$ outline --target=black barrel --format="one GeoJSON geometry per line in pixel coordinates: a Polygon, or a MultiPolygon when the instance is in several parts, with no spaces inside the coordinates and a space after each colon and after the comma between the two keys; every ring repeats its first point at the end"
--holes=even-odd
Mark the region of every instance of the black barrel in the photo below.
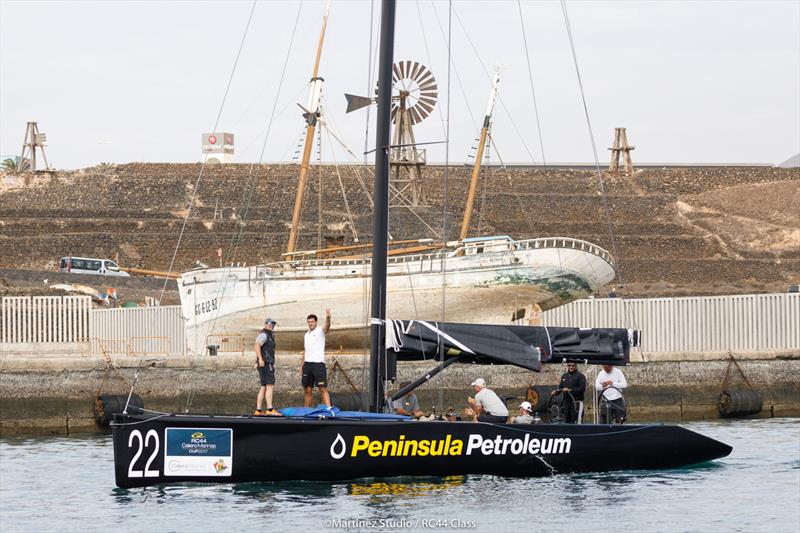
{"type": "MultiPolygon", "coordinates": [[[[94,413],[97,424],[104,426],[108,425],[112,419],[114,414],[121,414],[124,410],[128,397],[127,395],[99,395],[95,401],[94,413]]],[[[136,394],[132,394],[130,399],[129,408],[129,413],[139,413],[138,409],[131,410],[131,407],[143,408],[144,404],[140,396],[136,394]]]]}
{"type": "Polygon", "coordinates": [[[530,385],[526,394],[526,399],[531,403],[533,411],[543,413],[547,411],[551,393],[556,387],[549,385],[530,385]]]}
{"type": "Polygon", "coordinates": [[[332,404],[343,411],[362,411],[362,393],[358,392],[330,392],[330,399],[332,404]]]}
{"type": "Polygon", "coordinates": [[[720,394],[718,402],[718,406],[720,414],[725,417],[735,417],[759,413],[762,409],[763,403],[761,395],[758,391],[752,390],[723,390],[720,394]]]}

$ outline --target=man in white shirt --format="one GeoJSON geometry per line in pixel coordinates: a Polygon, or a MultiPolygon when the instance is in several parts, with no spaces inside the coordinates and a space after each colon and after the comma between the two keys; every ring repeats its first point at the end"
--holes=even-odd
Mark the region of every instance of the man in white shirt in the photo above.
{"type": "Polygon", "coordinates": [[[600,392],[601,401],[604,397],[606,401],[606,405],[599,408],[600,422],[602,424],[611,423],[615,421],[620,424],[624,423],[626,416],[626,409],[624,400],[620,391],[628,386],[626,379],[620,370],[610,365],[602,365],[603,370],[599,372],[595,382],[595,389],[600,392]]]}
{"type": "Polygon", "coordinates": [[[508,410],[504,402],[499,398],[495,392],[487,388],[484,378],[477,378],[471,385],[476,394],[474,398],[469,397],[468,401],[471,406],[464,411],[469,416],[474,416],[476,421],[494,423],[506,423],[508,416],[508,410]]]}
{"type": "Polygon", "coordinates": [[[312,314],[308,315],[307,320],[308,330],[305,334],[304,341],[304,355],[300,369],[302,377],[301,383],[304,388],[304,405],[312,408],[313,396],[313,389],[316,385],[320,393],[322,402],[330,408],[331,403],[327,385],[327,375],[325,361],[325,336],[329,332],[331,323],[331,312],[329,308],[325,310],[325,323],[322,328],[318,327],[318,320],[316,315],[312,314]]]}

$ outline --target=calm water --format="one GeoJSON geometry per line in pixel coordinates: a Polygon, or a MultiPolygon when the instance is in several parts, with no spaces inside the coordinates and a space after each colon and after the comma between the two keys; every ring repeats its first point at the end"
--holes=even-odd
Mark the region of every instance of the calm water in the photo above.
{"type": "Polygon", "coordinates": [[[471,526],[460,530],[530,531],[551,530],[638,531],[739,531],[800,532],[800,419],[772,419],[764,420],[688,423],[684,425],[734,446],[733,455],[709,465],[683,470],[571,475],[522,480],[483,476],[419,479],[397,479],[379,483],[256,483],[208,486],[187,484],[128,490],[114,488],[111,438],[104,436],[0,439],[0,531],[23,531],[254,531],[337,530],[329,520],[384,520],[385,527],[357,527],[352,530],[391,530],[420,531],[453,530],[454,521],[471,526]]]}

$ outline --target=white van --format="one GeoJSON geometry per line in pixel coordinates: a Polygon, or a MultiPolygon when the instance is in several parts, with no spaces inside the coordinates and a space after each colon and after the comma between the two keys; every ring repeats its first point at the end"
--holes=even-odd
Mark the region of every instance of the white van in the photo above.
{"type": "Polygon", "coordinates": [[[62,257],[59,266],[59,272],[66,273],[92,274],[113,276],[130,277],[128,273],[120,270],[119,266],[113,261],[106,259],[101,259],[77,257],[62,257]]]}

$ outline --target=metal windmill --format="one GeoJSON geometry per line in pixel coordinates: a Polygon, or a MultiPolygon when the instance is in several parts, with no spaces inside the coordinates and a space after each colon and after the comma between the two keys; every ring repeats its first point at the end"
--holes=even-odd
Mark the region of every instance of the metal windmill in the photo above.
{"type": "MultiPolygon", "coordinates": [[[[389,157],[392,174],[393,190],[392,205],[417,206],[427,204],[422,178],[422,168],[426,163],[426,151],[417,149],[413,126],[419,123],[429,116],[435,107],[438,95],[438,88],[435,78],[429,69],[417,61],[405,60],[393,64],[392,99],[391,117],[394,124],[394,129],[389,157]]],[[[374,103],[374,98],[345,94],[347,101],[347,113],[374,103]]],[[[376,87],[376,95],[380,88],[376,87]]]]}

